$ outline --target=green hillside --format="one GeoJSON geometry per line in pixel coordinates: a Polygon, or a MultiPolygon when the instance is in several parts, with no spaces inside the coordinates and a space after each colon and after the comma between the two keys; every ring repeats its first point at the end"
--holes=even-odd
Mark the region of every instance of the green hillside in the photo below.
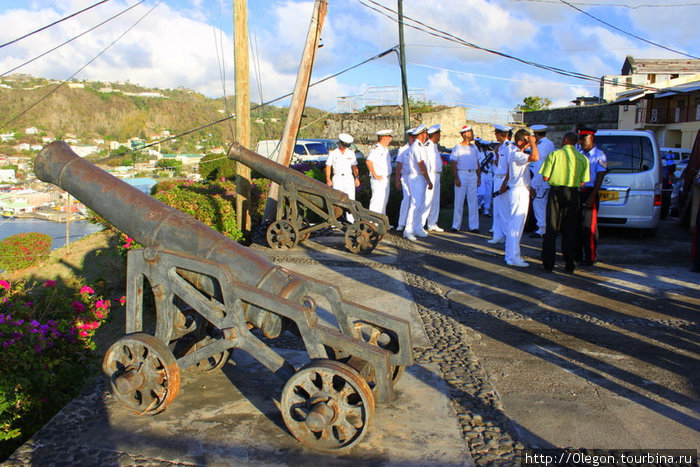
{"type": "MultiPolygon", "coordinates": [[[[17,141],[36,142],[37,137],[32,141],[24,133],[24,128],[37,127],[40,135],[60,139],[70,134],[85,141],[98,138],[107,140],[124,141],[136,137],[149,141],[151,136],[167,129],[173,136],[224,118],[227,112],[223,98],[212,99],[188,89],[151,89],[131,84],[79,81],[72,81],[73,87],[55,81],[23,75],[13,75],[0,78],[0,133],[17,133],[17,141]],[[164,97],[146,97],[130,95],[124,93],[157,93],[164,97]]],[[[199,130],[170,144],[162,150],[205,152],[209,148],[226,145],[233,141],[233,119],[199,130]]],[[[281,136],[288,109],[267,105],[251,112],[251,139],[254,143],[261,139],[276,139],[281,136]]],[[[300,132],[300,137],[319,137],[323,128],[323,121],[318,121],[300,132]]],[[[324,113],[319,109],[306,108],[302,126],[317,119],[324,113]]],[[[234,97],[228,97],[228,114],[235,110],[234,97]]]]}

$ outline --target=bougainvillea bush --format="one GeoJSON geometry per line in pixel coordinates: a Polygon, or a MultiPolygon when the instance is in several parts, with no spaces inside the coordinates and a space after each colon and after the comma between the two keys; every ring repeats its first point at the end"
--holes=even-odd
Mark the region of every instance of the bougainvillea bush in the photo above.
{"type": "Polygon", "coordinates": [[[100,298],[91,287],[75,283],[70,284],[54,281],[39,283],[9,282],[0,279],[0,462],[11,454],[17,446],[47,422],[63,405],[76,396],[88,378],[95,373],[99,360],[93,351],[95,347],[93,340],[94,333],[110,316],[111,301],[100,298]]]}
{"type": "Polygon", "coordinates": [[[15,271],[27,268],[36,264],[43,260],[50,254],[51,238],[48,234],[34,233],[20,233],[6,238],[0,241],[0,270],[15,271]]]}

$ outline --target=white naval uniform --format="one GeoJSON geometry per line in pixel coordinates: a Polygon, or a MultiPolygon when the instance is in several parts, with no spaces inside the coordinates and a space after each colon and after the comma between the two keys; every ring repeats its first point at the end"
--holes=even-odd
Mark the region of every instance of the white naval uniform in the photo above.
{"type": "Polygon", "coordinates": [[[504,230],[506,234],[505,253],[505,258],[506,262],[517,263],[522,261],[520,249],[520,242],[527,217],[530,197],[529,189],[530,183],[530,174],[528,164],[528,160],[530,155],[519,150],[513,144],[513,150],[509,153],[508,160],[509,177],[508,184],[509,189],[507,193],[499,197],[506,198],[509,202],[509,216],[504,230]]]}
{"type": "Polygon", "coordinates": [[[479,228],[479,215],[477,193],[477,172],[479,165],[479,159],[484,156],[479,149],[473,144],[464,145],[459,143],[452,150],[450,158],[450,163],[455,163],[457,171],[455,176],[459,178],[460,183],[459,187],[455,185],[454,190],[454,207],[452,229],[460,229],[462,223],[465,194],[467,201],[469,230],[474,230],[479,228]]]}
{"type": "Polygon", "coordinates": [[[423,162],[427,168],[428,159],[431,159],[427,146],[417,139],[412,145],[406,158],[409,159],[409,163],[410,171],[409,175],[410,195],[410,203],[406,221],[406,226],[404,232],[404,236],[411,234],[425,234],[423,219],[424,214],[426,210],[426,202],[425,204],[426,192],[432,191],[427,189],[427,182],[421,172],[418,163],[423,162]]]}
{"type": "MultiPolygon", "coordinates": [[[[355,196],[356,188],[354,182],[354,178],[352,170],[352,166],[357,166],[357,161],[354,152],[347,147],[343,153],[339,147],[329,152],[326,162],[326,166],[332,166],[332,182],[333,188],[338,190],[348,195],[351,200],[355,200],[355,196]]],[[[348,222],[353,223],[354,219],[352,215],[348,213],[347,218],[348,222]]]]}
{"type": "Polygon", "coordinates": [[[372,162],[375,174],[381,177],[381,179],[376,179],[370,174],[371,179],[370,181],[372,193],[369,208],[372,211],[377,212],[382,214],[386,214],[386,208],[389,197],[390,187],[390,177],[392,169],[391,164],[391,160],[388,148],[377,143],[373,146],[368,155],[367,160],[372,162]]]}
{"type": "MultiPolygon", "coordinates": [[[[502,194],[493,198],[493,240],[505,240],[505,231],[509,216],[509,203],[507,198],[507,194],[502,194]]],[[[514,146],[510,141],[504,141],[497,149],[496,155],[498,164],[494,160],[493,171],[493,192],[496,193],[500,190],[504,179],[508,171],[508,157],[514,146]]]]}
{"type": "Polygon", "coordinates": [[[479,162],[481,177],[481,184],[477,189],[479,204],[484,209],[484,214],[489,215],[491,210],[493,187],[493,157],[488,167],[485,167],[484,162],[488,155],[488,153],[480,152],[481,156],[479,162]]]}
{"type": "Polygon", "coordinates": [[[539,171],[542,164],[546,158],[555,148],[554,143],[545,136],[537,142],[539,153],[539,160],[531,163],[530,165],[532,172],[531,188],[535,190],[536,194],[534,200],[532,201],[534,214],[536,219],[537,227],[536,233],[544,235],[546,228],[546,209],[549,190],[549,186],[547,182],[543,180],[539,171]]]}
{"type": "Polygon", "coordinates": [[[399,149],[396,160],[397,164],[401,162],[402,168],[400,179],[403,197],[400,208],[399,217],[397,225],[400,228],[405,228],[411,198],[410,189],[409,177],[411,169],[410,166],[410,147],[407,143],[399,149]]]}
{"type": "Polygon", "coordinates": [[[440,207],[440,184],[443,162],[439,152],[438,145],[429,140],[426,143],[430,165],[426,164],[426,168],[430,179],[433,185],[433,189],[426,192],[426,210],[423,217],[423,222],[428,228],[437,226],[440,207]],[[434,157],[429,156],[434,154],[434,157]]]}

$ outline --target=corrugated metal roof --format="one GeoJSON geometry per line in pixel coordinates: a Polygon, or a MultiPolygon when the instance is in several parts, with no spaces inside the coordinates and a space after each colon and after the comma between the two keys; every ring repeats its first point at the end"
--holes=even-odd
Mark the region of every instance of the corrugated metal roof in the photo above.
{"type": "Polygon", "coordinates": [[[700,60],[696,59],[639,59],[628,56],[623,64],[622,71],[622,75],[633,74],[687,74],[700,73],[700,60]]]}

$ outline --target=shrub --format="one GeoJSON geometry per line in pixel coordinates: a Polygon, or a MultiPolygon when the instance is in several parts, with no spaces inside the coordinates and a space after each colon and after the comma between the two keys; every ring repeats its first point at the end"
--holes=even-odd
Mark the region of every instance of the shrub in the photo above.
{"type": "Polygon", "coordinates": [[[99,298],[91,288],[78,283],[68,284],[47,281],[42,284],[10,283],[0,280],[0,461],[10,455],[14,449],[48,421],[63,405],[76,396],[90,376],[98,363],[94,350],[95,345],[92,339],[96,329],[109,317],[111,301],[99,298]]]}
{"type": "Polygon", "coordinates": [[[262,222],[269,192],[270,182],[267,178],[258,178],[251,181],[251,204],[250,209],[251,223],[254,225],[258,225],[262,222]]]}
{"type": "Polygon", "coordinates": [[[49,255],[51,244],[51,236],[39,233],[21,233],[6,238],[0,242],[0,268],[9,271],[17,271],[34,265],[41,261],[49,255]]]}
{"type": "Polygon", "coordinates": [[[234,179],[236,175],[236,162],[230,159],[226,155],[218,154],[211,154],[202,158],[199,164],[199,173],[203,179],[214,180],[218,180],[223,178],[230,179],[234,179]]]}
{"type": "Polygon", "coordinates": [[[243,236],[237,225],[233,201],[235,198],[224,183],[214,184],[203,184],[186,181],[172,186],[168,189],[156,192],[155,198],[177,209],[229,237],[236,241],[241,240],[243,236]]]}

